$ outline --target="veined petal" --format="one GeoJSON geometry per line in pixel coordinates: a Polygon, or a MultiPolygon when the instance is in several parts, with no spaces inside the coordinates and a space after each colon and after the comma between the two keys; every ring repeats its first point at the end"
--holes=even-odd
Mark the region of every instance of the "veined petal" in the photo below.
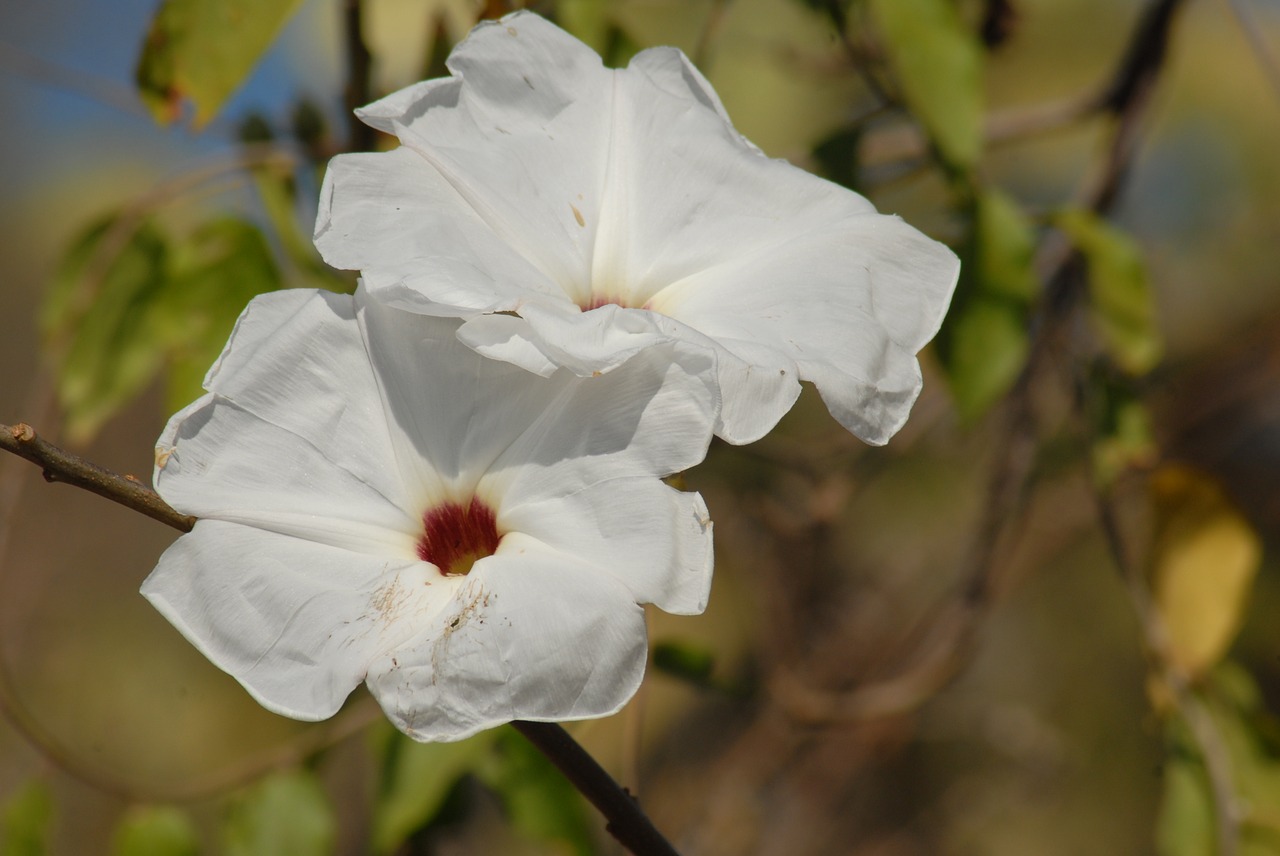
{"type": "Polygon", "coordinates": [[[355,154],[334,159],[324,177],[314,242],[326,261],[337,268],[362,270],[365,287],[377,291],[383,300],[414,311],[446,316],[517,308],[531,293],[547,292],[563,299],[563,292],[489,227],[450,183],[415,151],[405,148],[382,154],[355,154]]]}
{"type": "MultiPolygon", "coordinates": [[[[236,404],[211,393],[179,413],[171,421],[162,443],[164,463],[156,470],[156,490],[175,508],[198,517],[237,523],[357,552],[412,559],[419,523],[414,512],[392,502],[369,483],[372,477],[345,468],[303,438],[254,415],[236,404]]],[[[296,409],[305,412],[318,398],[306,395],[295,400],[296,409]]],[[[344,456],[344,449],[335,446],[329,453],[344,456]]],[[[360,441],[351,435],[349,442],[358,448],[360,441]]]]}
{"type": "MultiPolygon", "coordinates": [[[[409,507],[398,474],[386,465],[392,445],[369,363],[354,320],[354,307],[349,296],[298,288],[255,297],[240,317],[224,351],[206,377],[204,386],[216,397],[301,440],[313,453],[317,464],[340,468],[399,508],[409,507]]],[[[204,399],[173,416],[159,439],[155,480],[159,492],[182,510],[202,516],[213,513],[212,506],[185,508],[176,491],[181,490],[163,465],[177,441],[177,434],[196,413],[210,410],[198,419],[208,421],[212,414],[211,404],[204,399]]],[[[240,437],[245,447],[238,452],[246,461],[271,462],[271,454],[240,437]]],[[[185,427],[188,436],[195,431],[194,423],[185,427]]],[[[273,468],[265,466],[263,476],[273,468]]]]}
{"type": "Polygon", "coordinates": [[[563,390],[537,421],[530,423],[490,465],[484,484],[513,505],[570,492],[610,479],[641,476],[663,477],[698,464],[705,455],[718,407],[714,389],[714,358],[709,351],[676,343],[647,349],[605,376],[576,378],[563,371],[555,377],[566,378],[563,390]]]}
{"type": "Polygon", "coordinates": [[[193,531],[175,541],[142,586],[142,593],[186,638],[220,668],[234,676],[265,708],[296,719],[317,720],[333,715],[382,653],[399,645],[450,603],[451,581],[439,579],[426,563],[398,561],[352,552],[237,524],[200,519],[193,531]]]}
{"type": "Polygon", "coordinates": [[[549,548],[595,566],[621,580],[637,603],[651,603],[672,614],[698,614],[705,610],[712,577],[712,526],[707,508],[700,495],[678,491],[652,478],[621,478],[599,483],[567,495],[546,497],[501,509],[500,525],[541,541],[549,548]]]}
{"type": "MultiPolygon", "coordinates": [[[[760,364],[772,350],[776,360],[795,361],[801,379],[814,382],[834,416],[847,428],[869,443],[884,444],[903,423],[920,389],[920,372],[916,355],[941,324],[960,266],[954,254],[894,217],[863,215],[821,226],[782,245],[740,255],[678,283],[656,299],[671,316],[694,327],[749,362],[760,364]]],[[[725,399],[737,397],[726,388],[725,399]]]]}
{"type": "Polygon", "coordinates": [[[536,15],[516,14],[480,24],[451,54],[447,63],[455,79],[424,83],[364,108],[359,115],[376,128],[395,134],[457,192],[478,219],[544,277],[571,295],[588,283],[595,227],[605,176],[610,119],[607,105],[615,82],[594,51],[536,15]]]}
{"type": "Polygon", "coordinates": [[[477,564],[445,614],[416,639],[379,658],[369,669],[368,686],[394,724],[418,741],[454,741],[514,719],[561,721],[603,716],[618,711],[634,693],[643,675],[647,650],[644,617],[630,590],[615,577],[568,555],[554,552],[530,539],[508,536],[498,554],[477,564]]]}
{"type": "Polygon", "coordinates": [[[399,454],[403,461],[415,457],[430,464],[430,469],[470,489],[482,478],[509,499],[537,494],[539,490],[562,491],[621,475],[662,477],[698,463],[705,454],[718,406],[714,386],[714,357],[709,349],[672,342],[634,356],[605,377],[577,377],[563,369],[544,379],[460,346],[457,321],[425,318],[362,299],[360,315],[370,355],[387,404],[388,418],[414,447],[399,454]],[[447,364],[449,371],[423,372],[422,366],[447,364]],[[582,475],[567,479],[567,468],[582,468],[582,475]]]}

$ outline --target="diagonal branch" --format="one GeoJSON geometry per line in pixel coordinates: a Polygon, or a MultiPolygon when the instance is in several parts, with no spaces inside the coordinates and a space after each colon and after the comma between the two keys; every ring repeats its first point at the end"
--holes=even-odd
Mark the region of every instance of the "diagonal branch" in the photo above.
{"type": "Polygon", "coordinates": [[[97,465],[45,441],[28,424],[20,423],[16,426],[0,425],[0,447],[41,467],[46,481],[61,482],[79,487],[116,502],[184,532],[192,531],[196,518],[176,512],[159,495],[133,476],[123,475],[97,465]]]}

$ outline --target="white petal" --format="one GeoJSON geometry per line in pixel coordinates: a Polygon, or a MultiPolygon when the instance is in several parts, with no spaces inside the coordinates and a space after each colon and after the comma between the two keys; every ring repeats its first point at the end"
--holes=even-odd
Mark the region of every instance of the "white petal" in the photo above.
{"type": "MultiPolygon", "coordinates": [[[[795,361],[801,379],[813,381],[837,420],[869,443],[885,443],[904,422],[921,386],[916,353],[938,331],[959,271],[955,254],[893,217],[869,214],[827,224],[778,246],[742,255],[689,278],[659,298],[663,309],[754,364],[763,363],[766,349],[776,352],[775,361],[795,361]]],[[[731,388],[722,389],[728,402],[737,397],[731,388]]]]}
{"type": "Polygon", "coordinates": [[[462,80],[428,82],[369,106],[359,114],[376,127],[395,134],[448,182],[482,222],[548,281],[570,292],[584,286],[589,276],[592,246],[604,179],[610,124],[608,106],[614,77],[592,50],[536,15],[516,13],[499,22],[483,22],[451,54],[447,65],[462,80]]]}
{"type": "MultiPolygon", "coordinates": [[[[367,482],[378,478],[343,468],[301,436],[267,422],[217,395],[207,395],[172,419],[164,441],[170,449],[156,476],[157,491],[175,508],[198,517],[234,522],[360,552],[413,559],[420,519],[388,499],[367,482]]],[[[314,399],[305,395],[281,403],[304,413],[314,408],[314,399]]],[[[348,435],[349,444],[360,447],[359,435],[348,435]]],[[[329,453],[344,456],[345,449],[336,445],[329,453]]],[[[386,470],[393,459],[388,452],[381,467],[386,470]]]]}
{"type": "Polygon", "coordinates": [[[459,329],[459,339],[479,353],[533,370],[538,363],[537,353],[550,365],[565,368],[580,376],[589,376],[613,370],[639,352],[651,347],[670,344],[674,335],[664,328],[666,319],[650,312],[607,305],[583,314],[573,307],[559,308],[536,303],[521,307],[519,318],[508,315],[485,315],[470,319],[459,329]]]}
{"type": "Polygon", "coordinates": [[[483,477],[501,482],[492,491],[510,501],[544,491],[555,493],[619,475],[663,476],[696,464],[704,457],[718,405],[714,390],[714,355],[706,348],[663,344],[628,361],[607,376],[579,378],[562,369],[546,379],[476,353],[457,341],[458,322],[393,310],[373,300],[363,300],[360,316],[370,354],[387,403],[388,419],[413,448],[399,453],[407,469],[418,458],[424,483],[438,473],[460,489],[469,490],[483,477]],[[441,366],[438,371],[423,371],[422,366],[441,366]]]}
{"type": "Polygon", "coordinates": [[[459,740],[490,727],[514,720],[563,721],[601,716],[616,712],[634,693],[642,678],[647,650],[644,616],[628,589],[613,576],[528,540],[508,536],[498,554],[477,564],[448,611],[417,639],[380,658],[369,670],[368,686],[394,724],[418,741],[459,740]]]}
{"type": "Polygon", "coordinates": [[[370,663],[417,631],[418,626],[449,603],[452,587],[423,562],[396,562],[215,520],[200,520],[193,531],[174,542],[142,586],[142,593],[186,638],[220,668],[234,676],[265,708],[304,721],[323,719],[335,713],[351,691],[365,678],[370,663]]]}
{"type": "Polygon", "coordinates": [[[530,423],[490,465],[485,481],[486,490],[503,497],[504,506],[557,496],[610,479],[641,476],[662,477],[694,466],[704,458],[718,409],[714,389],[714,362],[709,351],[677,344],[651,347],[604,376],[577,378],[562,372],[554,377],[565,380],[561,393],[538,420],[530,423]]]}
{"type": "Polygon", "coordinates": [[[387,153],[346,155],[333,160],[324,178],[314,241],[326,261],[337,268],[362,270],[364,283],[384,300],[427,314],[449,315],[515,308],[531,290],[552,291],[562,299],[564,293],[495,234],[458,193],[424,158],[406,147],[387,153]]]}
{"type": "MultiPolygon", "coordinates": [[[[255,298],[240,317],[224,351],[205,379],[205,388],[244,411],[301,439],[318,461],[342,469],[399,508],[407,507],[397,471],[387,466],[392,450],[371,367],[355,324],[353,302],[350,296],[301,289],[276,292],[255,298]]],[[[199,402],[172,417],[158,441],[157,463],[167,460],[180,428],[207,404],[199,402]]],[[[246,442],[238,454],[269,465],[275,453],[246,442]]],[[[157,488],[173,503],[169,492],[172,481],[159,465],[155,473],[157,488]]],[[[195,424],[186,427],[188,435],[194,432],[195,424]]]]}
{"type": "Polygon", "coordinates": [[[712,576],[712,523],[701,496],[677,491],[655,479],[625,478],[599,483],[570,494],[539,499],[515,507],[503,506],[498,525],[534,538],[553,549],[593,565],[618,578],[630,591],[634,602],[651,603],[672,614],[699,614],[705,609],[712,576]]]}
{"type": "Polygon", "coordinates": [[[653,312],[607,305],[586,313],[556,311],[540,305],[524,307],[522,317],[483,315],[466,321],[458,332],[459,339],[482,354],[547,376],[559,365],[583,377],[610,371],[646,349],[658,348],[677,355],[698,353],[699,348],[714,353],[717,365],[713,383],[723,407],[715,426],[715,434],[734,444],[752,443],[768,432],[791,407],[800,393],[800,373],[794,360],[769,345],[753,341],[724,341],[711,338],[676,319],[653,312]]]}

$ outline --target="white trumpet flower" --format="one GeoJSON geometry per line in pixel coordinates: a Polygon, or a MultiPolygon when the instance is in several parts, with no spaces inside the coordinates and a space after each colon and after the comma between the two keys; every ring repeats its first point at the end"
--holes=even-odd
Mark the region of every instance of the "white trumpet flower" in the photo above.
{"type": "Polygon", "coordinates": [[[748,443],[766,434],[795,402],[802,380],[812,381],[839,422],[869,443],[884,443],[903,424],[922,384],[916,354],[937,332],[956,281],[959,263],[951,251],[893,216],[880,215],[862,196],[763,154],[734,129],[712,87],[680,51],[668,47],[643,51],[624,69],[607,69],[591,49],[535,14],[519,13],[479,25],[447,60],[453,76],[414,85],[358,111],[363,121],[400,139],[402,147],[387,153],[341,155],[331,163],[322,194],[315,241],[325,259],[335,267],[359,270],[374,297],[410,311],[464,319],[458,336],[478,352],[547,375],[562,367],[582,376],[614,370],[637,351],[659,342],[686,341],[713,349],[722,406],[715,432],[730,443],[748,443]]]}
{"type": "Polygon", "coordinates": [[[200,518],[193,531],[175,541],[143,585],[143,593],[189,640],[272,711],[304,720],[328,718],[363,681],[397,727],[419,740],[455,740],[512,719],[567,720],[606,715],[621,707],[637,688],[648,653],[642,603],[687,615],[704,609],[712,570],[711,526],[701,497],[669,488],[659,478],[695,465],[705,455],[717,409],[711,352],[679,344],[638,355],[602,378],[557,371],[542,379],[514,366],[477,355],[457,341],[458,320],[408,313],[356,296],[296,290],[268,294],[252,301],[206,381],[207,394],[171,418],[157,446],[156,489],[174,508],[200,518]]]}

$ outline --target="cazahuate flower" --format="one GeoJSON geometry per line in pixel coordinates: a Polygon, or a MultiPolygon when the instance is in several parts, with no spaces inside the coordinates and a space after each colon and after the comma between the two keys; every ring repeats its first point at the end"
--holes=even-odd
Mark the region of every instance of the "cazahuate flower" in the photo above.
{"type": "Polygon", "coordinates": [[[642,603],[685,615],[704,609],[712,570],[711,524],[700,496],[675,490],[659,479],[703,459],[717,409],[713,387],[700,377],[713,357],[681,344],[639,355],[601,378],[557,371],[544,378],[474,353],[457,341],[458,320],[411,314],[355,296],[296,290],[260,296],[250,304],[204,384],[209,393],[172,417],[157,446],[156,490],[176,508],[200,518],[193,531],[175,541],[143,585],[143,593],[191,642],[270,710],[307,721],[331,716],[363,681],[397,727],[419,740],[454,740],[513,719],[566,720],[605,715],[624,705],[641,680],[647,649],[642,603]]]}
{"type": "Polygon", "coordinates": [[[332,162],[322,192],[315,242],[330,265],[359,271],[377,298],[414,312],[465,319],[458,336],[477,351],[545,375],[563,366],[580,375],[612,370],[641,348],[676,339],[712,347],[723,406],[715,432],[731,443],[751,442],[766,433],[795,402],[802,379],[813,382],[838,421],[868,442],[883,443],[902,425],[922,385],[916,353],[936,334],[959,272],[955,254],[893,216],[879,215],[866,198],[763,154],[734,129],[712,87],[678,49],[645,49],[624,69],[607,69],[591,49],[535,14],[517,13],[478,26],[447,60],[453,76],[414,85],[358,111],[363,121],[400,139],[402,147],[386,153],[340,155],[332,162]]]}

